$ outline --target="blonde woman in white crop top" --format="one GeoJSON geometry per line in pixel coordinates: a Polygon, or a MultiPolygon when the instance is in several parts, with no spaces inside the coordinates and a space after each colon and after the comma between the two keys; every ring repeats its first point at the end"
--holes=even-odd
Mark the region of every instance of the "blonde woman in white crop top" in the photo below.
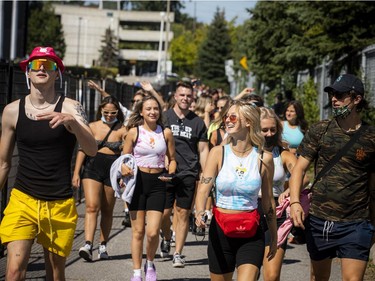
{"type": "MultiPolygon", "coordinates": [[[[273,109],[263,107],[259,109],[261,110],[260,121],[262,134],[265,138],[267,150],[272,151],[274,164],[273,193],[274,198],[281,204],[284,199],[289,196],[289,189],[284,191],[284,186],[286,179],[286,174],[287,172],[291,173],[297,161],[296,155],[288,150],[285,150],[282,146],[282,137],[283,126],[273,109]]],[[[278,248],[275,256],[271,261],[264,257],[262,271],[263,281],[280,280],[280,275],[283,261],[286,249],[286,240],[285,243],[278,248]]],[[[269,231],[264,225],[265,239],[265,254],[269,251],[270,244],[269,243],[269,231]]],[[[286,219],[285,211],[281,218],[277,218],[277,227],[279,227],[286,219]]],[[[304,184],[306,186],[309,182],[306,176],[304,184]]],[[[261,192],[259,201],[264,199],[261,192]]]]}
{"type": "MultiPolygon", "coordinates": [[[[225,125],[228,136],[226,145],[213,147],[210,153],[198,188],[196,199],[196,223],[198,227],[207,227],[201,218],[204,212],[207,199],[214,182],[216,182],[217,193],[219,197],[216,206],[219,213],[257,212],[257,199],[260,188],[263,195],[262,206],[267,217],[267,223],[271,233],[271,246],[269,251],[266,255],[268,259],[272,259],[276,253],[277,247],[275,204],[272,192],[273,169],[274,169],[272,154],[263,150],[264,144],[264,138],[261,134],[260,127],[260,109],[243,101],[234,101],[231,105],[225,118],[225,125]],[[227,183],[226,176],[234,181],[231,185],[227,183]],[[249,186],[250,191],[243,186],[249,186]]],[[[257,280],[264,254],[264,236],[259,225],[256,234],[249,238],[233,238],[226,236],[217,223],[214,215],[210,224],[208,251],[210,276],[213,281],[223,280],[231,281],[236,267],[238,280],[257,280]]]]}
{"type": "MultiPolygon", "coordinates": [[[[175,151],[174,139],[171,130],[162,126],[161,118],[162,110],[160,105],[154,97],[145,97],[137,105],[128,122],[128,132],[123,149],[123,154],[133,154],[135,158],[138,169],[135,188],[132,201],[127,203],[130,212],[132,235],[131,249],[134,273],[131,281],[137,281],[142,280],[142,266],[143,244],[144,236],[147,235],[146,244],[146,261],[144,265],[145,274],[148,280],[156,280],[156,268],[154,264],[154,259],[159,243],[159,233],[166,197],[166,189],[165,182],[171,180],[164,176],[165,172],[170,174],[174,174],[176,170],[175,151]],[[167,168],[166,163],[169,163],[167,168]]],[[[122,169],[122,175],[127,176],[132,175],[133,172],[131,168],[123,164],[122,169]]]]}

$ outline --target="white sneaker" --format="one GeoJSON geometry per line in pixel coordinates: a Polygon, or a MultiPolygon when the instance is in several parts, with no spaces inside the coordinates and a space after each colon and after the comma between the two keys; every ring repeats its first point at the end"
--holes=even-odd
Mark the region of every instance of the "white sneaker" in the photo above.
{"type": "Polygon", "coordinates": [[[79,256],[87,261],[91,262],[92,260],[92,245],[86,243],[84,246],[79,249],[79,256]]]}
{"type": "Polygon", "coordinates": [[[173,247],[175,247],[175,234],[172,234],[170,242],[170,246],[173,247]]]}
{"type": "Polygon", "coordinates": [[[175,253],[173,256],[173,267],[181,268],[185,267],[185,260],[179,253],[175,253]]]}
{"type": "Polygon", "coordinates": [[[104,245],[100,244],[98,250],[98,259],[105,260],[109,259],[109,256],[106,249],[106,245],[104,245]]]}

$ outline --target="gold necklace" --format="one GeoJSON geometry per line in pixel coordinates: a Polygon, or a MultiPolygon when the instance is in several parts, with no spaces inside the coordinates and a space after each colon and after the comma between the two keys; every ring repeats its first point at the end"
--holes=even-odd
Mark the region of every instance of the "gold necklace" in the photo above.
{"type": "MultiPolygon", "coordinates": [[[[239,165],[240,166],[236,167],[236,170],[240,169],[244,169],[241,167],[243,167],[242,160],[241,162],[240,158],[244,158],[243,155],[246,152],[251,150],[252,148],[253,147],[248,148],[243,151],[239,151],[233,148],[233,146],[231,146],[232,151],[233,150],[233,154],[239,163],[239,165]],[[234,152],[241,153],[242,153],[242,157],[237,156],[234,152]]],[[[245,170],[246,172],[246,169],[245,170]]]]}
{"type": "Polygon", "coordinates": [[[52,103],[47,106],[43,107],[36,107],[33,103],[30,97],[30,95],[27,97],[29,97],[30,105],[31,103],[32,107],[38,110],[42,110],[46,109],[55,104],[56,100],[55,101],[56,97],[55,97],[52,103]]]}
{"type": "Polygon", "coordinates": [[[233,148],[235,147],[231,146],[231,149],[236,152],[238,153],[242,153],[242,154],[252,149],[252,147],[250,147],[242,151],[240,151],[233,148]]]}

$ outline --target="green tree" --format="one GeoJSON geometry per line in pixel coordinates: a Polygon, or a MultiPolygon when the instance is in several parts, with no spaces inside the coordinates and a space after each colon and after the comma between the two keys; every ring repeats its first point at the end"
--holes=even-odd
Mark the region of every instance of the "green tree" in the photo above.
{"type": "MultiPolygon", "coordinates": [[[[131,8],[132,10],[143,11],[167,11],[167,1],[131,1],[131,8]]],[[[180,10],[185,7],[181,1],[170,1],[170,11],[175,13],[175,22],[177,23],[181,23],[181,18],[182,14],[180,10]]]]}
{"type": "Polygon", "coordinates": [[[332,62],[333,67],[331,73],[334,77],[345,66],[348,72],[355,73],[359,71],[360,51],[365,47],[375,42],[375,28],[374,24],[375,12],[375,6],[372,2],[358,1],[348,1],[342,6],[342,2],[330,1],[280,1],[274,2],[258,1],[255,7],[250,10],[251,18],[245,24],[244,44],[251,60],[252,69],[260,81],[265,83],[271,89],[282,86],[286,76],[292,76],[296,82],[298,71],[308,69],[312,75],[315,67],[325,58],[332,62]]]}
{"type": "Polygon", "coordinates": [[[100,41],[103,43],[101,48],[99,52],[100,52],[99,65],[103,67],[117,67],[118,65],[118,58],[117,39],[113,32],[110,28],[107,28],[104,35],[102,40],[100,41]]]}
{"type": "MultiPolygon", "coordinates": [[[[229,33],[231,38],[232,46],[233,46],[232,53],[233,62],[234,78],[239,84],[238,90],[241,90],[246,87],[246,83],[248,79],[249,71],[244,68],[244,67],[240,65],[240,62],[243,57],[247,57],[248,51],[244,43],[243,45],[245,30],[245,25],[235,25],[235,20],[229,21],[229,33]]],[[[248,61],[248,66],[250,71],[252,71],[252,66],[248,61]]]]}
{"type": "Polygon", "coordinates": [[[27,53],[31,53],[35,46],[50,46],[55,49],[56,53],[59,57],[64,58],[66,47],[62,25],[60,22],[59,17],[57,17],[52,6],[50,2],[33,2],[30,8],[31,12],[28,21],[27,46],[27,53]]]}
{"type": "Polygon", "coordinates": [[[282,55],[285,49],[288,45],[288,40],[292,35],[300,33],[299,32],[294,13],[289,16],[288,9],[289,2],[264,2],[262,1],[257,3],[255,7],[249,11],[252,15],[251,19],[245,22],[244,35],[244,42],[248,57],[250,61],[251,69],[256,75],[258,79],[267,85],[271,89],[272,89],[282,84],[284,75],[296,75],[300,66],[288,68],[288,58],[282,55]]]}
{"type": "Polygon", "coordinates": [[[231,58],[231,50],[232,52],[231,40],[228,29],[227,23],[225,19],[225,11],[220,11],[218,7],[211,24],[208,26],[207,35],[200,46],[198,52],[198,63],[199,75],[203,82],[211,86],[225,88],[228,92],[228,80],[225,71],[225,61],[231,58]]]}
{"type": "Polygon", "coordinates": [[[172,40],[170,47],[171,57],[173,64],[173,71],[177,73],[181,76],[196,76],[197,71],[198,49],[205,35],[205,29],[203,26],[197,29],[194,34],[191,30],[187,30],[183,25],[179,24],[175,24],[174,30],[175,34],[180,34],[172,40]]]}
{"type": "Polygon", "coordinates": [[[319,119],[318,92],[316,88],[315,84],[312,78],[310,78],[298,89],[296,90],[297,94],[296,98],[301,101],[303,105],[305,114],[305,118],[309,125],[316,123],[319,119]]]}
{"type": "MultiPolygon", "coordinates": [[[[353,73],[358,73],[360,66],[360,62],[359,55],[363,48],[375,43],[375,6],[373,2],[359,1],[353,1],[345,2],[344,6],[342,2],[330,1],[322,3],[312,1],[307,3],[310,11],[316,10],[320,15],[322,31],[317,38],[318,51],[321,56],[327,56],[333,63],[332,75],[336,76],[345,65],[348,72],[353,73]]],[[[305,12],[303,24],[309,26],[316,26],[305,12]]]]}

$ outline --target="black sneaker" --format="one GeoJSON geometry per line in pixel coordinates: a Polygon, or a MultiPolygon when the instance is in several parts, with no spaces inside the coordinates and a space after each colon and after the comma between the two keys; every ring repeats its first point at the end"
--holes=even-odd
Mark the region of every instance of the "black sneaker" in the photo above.
{"type": "Polygon", "coordinates": [[[130,216],[129,212],[125,212],[125,216],[123,222],[122,220],[122,225],[126,227],[131,227],[131,223],[130,216]]]}
{"type": "Polygon", "coordinates": [[[169,256],[170,255],[170,251],[171,247],[170,242],[169,240],[164,240],[164,238],[161,242],[160,249],[160,256],[161,258],[165,258],[169,256]]]}

